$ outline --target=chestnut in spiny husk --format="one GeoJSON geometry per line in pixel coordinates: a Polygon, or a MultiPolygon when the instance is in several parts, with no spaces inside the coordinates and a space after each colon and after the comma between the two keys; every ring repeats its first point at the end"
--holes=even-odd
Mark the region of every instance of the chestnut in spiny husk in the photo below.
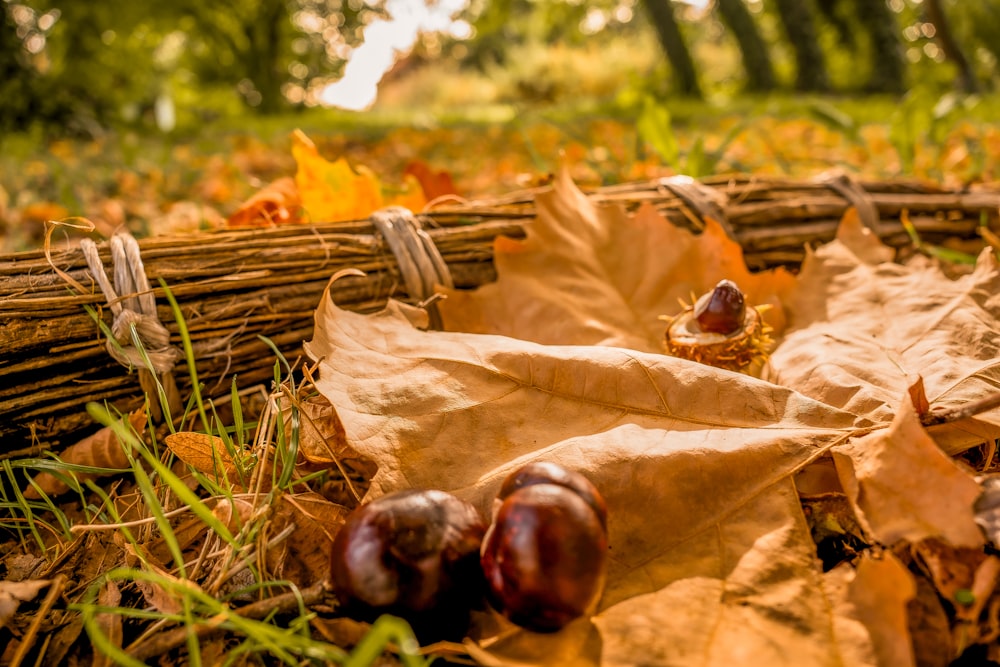
{"type": "Polygon", "coordinates": [[[710,291],[698,298],[693,306],[689,306],[676,317],[666,318],[669,323],[665,336],[666,352],[671,355],[730,370],[753,373],[762,367],[772,343],[769,327],[764,323],[762,315],[765,306],[746,307],[744,294],[732,280],[722,280],[710,291]]]}
{"type": "Polygon", "coordinates": [[[606,505],[596,488],[583,476],[552,464],[532,464],[512,474],[504,483],[498,498],[500,502],[483,544],[481,558],[488,599],[495,609],[517,625],[538,632],[556,631],[575,619],[593,611],[603,590],[607,566],[606,505]]]}
{"type": "Polygon", "coordinates": [[[420,642],[460,638],[467,627],[470,609],[482,598],[482,576],[479,559],[480,548],[486,529],[485,523],[472,505],[446,492],[433,490],[406,490],[383,496],[354,510],[334,539],[331,551],[331,584],[346,613],[358,619],[371,621],[384,612],[399,616],[410,622],[420,642]]]}

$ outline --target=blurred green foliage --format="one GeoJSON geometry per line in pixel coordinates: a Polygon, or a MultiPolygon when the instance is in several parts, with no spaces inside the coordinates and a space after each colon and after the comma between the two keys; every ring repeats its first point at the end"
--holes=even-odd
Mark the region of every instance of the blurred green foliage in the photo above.
{"type": "MultiPolygon", "coordinates": [[[[106,127],[158,128],[193,133],[217,119],[245,119],[247,112],[284,113],[316,105],[319,90],[343,75],[345,64],[373,22],[406,10],[407,3],[390,0],[179,0],[169,3],[136,3],[123,0],[0,0],[0,135],[41,125],[45,134],[97,135],[106,127]]],[[[469,113],[468,107],[561,105],[617,107],[619,113],[635,115],[648,98],[676,105],[674,74],[657,48],[655,33],[639,0],[469,0],[453,17],[468,24],[467,34],[425,33],[387,78],[381,106],[394,108],[405,121],[418,122],[424,110],[469,113]]],[[[937,44],[934,25],[927,22],[926,0],[803,0],[815,6],[819,40],[835,96],[864,94],[878,63],[878,53],[858,2],[884,2],[893,13],[908,65],[902,90],[926,89],[935,98],[952,89],[957,73],[937,44]]],[[[712,105],[725,105],[742,95],[746,82],[737,41],[712,0],[703,9],[678,0],[648,0],[673,4],[707,99],[712,105]]],[[[956,37],[984,90],[995,87],[1000,53],[1000,0],[940,0],[956,37]]],[[[795,59],[772,0],[742,0],[771,52],[779,92],[794,89],[795,59]]]]}

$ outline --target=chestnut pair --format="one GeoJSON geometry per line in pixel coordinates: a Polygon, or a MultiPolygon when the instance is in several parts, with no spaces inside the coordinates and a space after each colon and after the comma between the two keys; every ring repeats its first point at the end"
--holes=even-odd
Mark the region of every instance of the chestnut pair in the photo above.
{"type": "Polygon", "coordinates": [[[450,494],[435,490],[408,490],[385,495],[353,511],[332,543],[331,583],[346,613],[366,621],[386,612],[408,620],[421,641],[461,637],[467,627],[470,612],[485,597],[494,608],[512,622],[531,631],[550,632],[562,628],[571,621],[594,610],[603,588],[607,563],[607,506],[597,489],[586,477],[550,462],[532,462],[506,477],[494,503],[493,521],[488,527],[472,505],[450,494]]]}

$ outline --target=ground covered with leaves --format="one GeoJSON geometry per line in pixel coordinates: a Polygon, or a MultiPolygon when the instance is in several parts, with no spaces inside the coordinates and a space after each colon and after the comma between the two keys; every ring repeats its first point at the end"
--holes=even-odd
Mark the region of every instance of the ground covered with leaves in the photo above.
{"type": "MultiPolygon", "coordinates": [[[[380,312],[364,313],[339,307],[327,294],[315,306],[315,328],[299,362],[276,355],[273,384],[233,390],[229,401],[211,402],[199,393],[178,398],[154,380],[144,408],[122,417],[95,403],[88,410],[104,428],[55,459],[5,458],[0,635],[6,664],[179,664],[422,663],[429,656],[483,665],[942,665],[1000,660],[1000,559],[997,555],[996,447],[1000,433],[1000,251],[988,243],[997,229],[996,211],[983,213],[983,237],[970,264],[956,265],[911,252],[897,256],[853,209],[842,219],[835,239],[811,249],[801,267],[751,272],[720,222],[704,218],[700,235],[677,227],[650,205],[599,204],[579,187],[603,179],[594,149],[566,147],[566,170],[528,162],[493,165],[493,184],[446,169],[455,197],[519,183],[543,184],[524,238],[498,237],[492,250],[497,279],[472,290],[439,289],[443,297],[424,307],[392,301],[380,312]],[[328,589],[329,545],[353,507],[404,488],[434,488],[454,493],[487,517],[500,484],[511,471],[531,461],[549,461],[583,474],[599,488],[608,505],[609,569],[598,609],[554,634],[519,629],[481,605],[462,634],[418,649],[408,627],[390,619],[370,625],[349,616],[328,589]],[[740,373],[664,354],[667,320],[722,279],[734,280],[762,313],[774,342],[765,365],[740,373]],[[436,310],[444,330],[429,328],[428,309],[436,310]]],[[[274,217],[343,204],[342,194],[323,191],[348,177],[351,193],[369,189],[379,206],[406,192],[406,167],[343,171],[325,143],[300,135],[286,154],[222,207],[230,225],[276,224],[274,217]],[[264,195],[264,186],[295,175],[293,185],[264,195]]],[[[829,164],[823,145],[848,161],[891,155],[897,170],[907,160],[873,137],[855,142],[813,121],[783,126],[790,143],[777,146],[763,132],[724,146],[719,163],[761,169],[759,146],[829,164]]],[[[435,160],[416,148],[411,185],[424,201],[445,180],[435,160]]],[[[975,167],[965,139],[949,139],[935,156],[987,175],[999,150],[975,167]]],[[[642,158],[623,174],[644,178],[674,169],[642,158]]],[[[192,361],[192,344],[183,326],[173,344],[192,361]]],[[[628,150],[609,140],[604,151],[628,150]]]]}

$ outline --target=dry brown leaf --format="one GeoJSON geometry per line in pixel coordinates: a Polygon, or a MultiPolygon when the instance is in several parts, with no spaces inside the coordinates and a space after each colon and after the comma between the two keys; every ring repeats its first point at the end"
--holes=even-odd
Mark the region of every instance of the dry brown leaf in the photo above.
{"type": "MultiPolygon", "coordinates": [[[[95,620],[98,627],[108,642],[117,648],[121,650],[124,635],[123,626],[123,614],[108,612],[97,613],[95,620]]],[[[98,596],[98,604],[106,608],[118,607],[121,602],[121,592],[116,581],[108,579],[102,586],[98,596]]],[[[109,655],[100,651],[95,651],[93,666],[98,667],[104,667],[116,664],[109,655]]]]}
{"type": "MultiPolygon", "coordinates": [[[[125,545],[126,556],[132,567],[140,567],[144,570],[170,581],[177,586],[195,591],[201,591],[200,586],[196,582],[186,578],[179,578],[170,573],[152,551],[141,545],[136,545],[129,543],[125,545]]],[[[143,578],[135,579],[134,585],[141,591],[146,602],[154,609],[165,614],[179,614],[183,608],[179,593],[154,581],[143,578]]]]}
{"type": "MultiPolygon", "coordinates": [[[[60,459],[66,463],[112,469],[127,469],[131,465],[122,443],[111,427],[104,427],[91,435],[68,447],[60,453],[60,459]]],[[[63,494],[71,489],[66,483],[51,473],[42,472],[34,477],[34,484],[24,489],[23,494],[27,499],[37,499],[41,497],[39,490],[50,496],[63,494]]],[[[146,427],[146,412],[140,409],[129,414],[126,419],[134,432],[141,433],[146,427]]],[[[78,482],[100,478],[99,474],[73,473],[78,482]]]]}
{"type": "Polygon", "coordinates": [[[200,472],[211,475],[217,479],[224,477],[232,484],[242,484],[245,480],[241,479],[240,470],[222,439],[217,436],[202,433],[182,431],[166,435],[165,442],[168,448],[182,461],[200,472]]]}
{"type": "Polygon", "coordinates": [[[675,579],[656,591],[632,598],[606,610],[594,619],[602,634],[602,665],[620,667],[640,664],[703,667],[806,665],[861,666],[876,664],[869,635],[862,623],[834,608],[835,592],[824,579],[815,563],[815,550],[792,483],[782,479],[697,536],[701,554],[700,563],[682,552],[692,550],[682,547],[675,579]]]}
{"type": "MultiPolygon", "coordinates": [[[[930,261],[915,261],[905,266],[886,261],[892,252],[861,227],[855,216],[845,216],[836,240],[806,257],[790,306],[791,328],[771,357],[769,379],[829,404],[883,423],[893,420],[899,397],[921,376],[931,409],[952,409],[996,391],[1000,382],[1000,268],[991,252],[984,250],[973,273],[951,281],[930,261]]],[[[935,430],[935,440],[951,454],[1000,435],[1000,409],[935,430]]]]}
{"type": "MultiPolygon", "coordinates": [[[[297,406],[299,410],[299,452],[310,464],[331,465],[342,459],[357,455],[347,444],[342,425],[335,409],[324,396],[319,395],[300,401],[297,406]]],[[[291,412],[286,410],[282,415],[286,434],[292,433],[291,412]]]]}
{"type": "Polygon", "coordinates": [[[598,206],[576,187],[564,169],[552,189],[536,196],[537,219],[526,228],[527,238],[523,241],[500,237],[495,242],[494,260],[499,279],[470,292],[445,290],[448,297],[439,304],[447,330],[499,334],[546,344],[612,345],[647,352],[663,352],[666,326],[659,316],[680,313],[680,303],[713,288],[721,278],[734,279],[754,305],[772,304],[765,318],[778,332],[784,328],[783,301],[794,285],[794,277],[782,269],[751,274],[744,263],[741,246],[726,236],[719,224],[708,220],[705,231],[698,236],[674,226],[648,205],[631,217],[618,205],[598,206]]]}
{"type": "Polygon", "coordinates": [[[955,642],[975,643],[980,638],[971,636],[970,628],[974,628],[984,608],[996,587],[1000,569],[1000,560],[996,556],[988,555],[981,549],[953,547],[938,540],[927,540],[913,546],[912,550],[922,567],[929,575],[940,597],[953,606],[956,618],[967,626],[960,629],[955,642]]]}
{"type": "MultiPolygon", "coordinates": [[[[854,609],[853,615],[861,620],[874,640],[873,644],[880,667],[905,667],[916,664],[908,621],[908,604],[916,595],[916,585],[913,577],[903,564],[888,551],[875,558],[867,553],[860,558],[847,589],[847,598],[854,609]]],[[[843,565],[837,570],[848,570],[843,565]]]]}
{"type": "Polygon", "coordinates": [[[21,602],[26,602],[34,599],[42,589],[51,584],[50,580],[32,580],[19,582],[11,581],[0,581],[0,629],[3,629],[16,613],[21,602]]]}
{"type": "Polygon", "coordinates": [[[929,538],[944,538],[955,546],[981,547],[985,539],[975,520],[974,504],[981,491],[978,483],[938,447],[921,425],[908,394],[900,398],[898,412],[890,427],[835,447],[832,452],[842,486],[853,504],[859,520],[869,533],[883,544],[892,544],[900,540],[916,542],[929,538]]]}
{"type": "Polygon", "coordinates": [[[226,225],[230,227],[265,227],[298,222],[301,217],[302,209],[301,199],[295,180],[290,177],[283,177],[272,182],[254,194],[226,219],[226,225]]]}
{"type": "Polygon", "coordinates": [[[292,527],[288,537],[267,550],[266,558],[270,573],[277,578],[289,581],[303,588],[326,579],[329,574],[329,553],[333,538],[342,526],[348,510],[327,500],[318,494],[308,492],[296,494],[285,494],[276,508],[269,525],[269,539],[275,537],[287,528],[292,527]]]}
{"type": "MultiPolygon", "coordinates": [[[[474,502],[485,516],[502,478],[528,460],[547,459],[584,473],[602,490],[608,503],[612,557],[602,609],[645,595],[677,596],[687,604],[712,589],[716,605],[698,611],[671,630],[661,630],[680,651],[703,651],[704,638],[691,635],[702,614],[725,615],[727,628],[749,641],[765,644],[777,621],[740,625],[750,612],[739,612],[746,599],[759,594],[761,619],[772,601],[798,611],[809,626],[787,650],[789,656],[820,651],[848,654],[850,649],[836,645],[831,618],[814,616],[821,605],[810,601],[820,570],[803,520],[791,479],[795,472],[858,428],[854,416],[756,379],[665,356],[603,346],[546,346],[502,336],[420,331],[411,324],[412,309],[394,302],[381,313],[367,316],[338,309],[326,297],[318,308],[315,338],[305,346],[311,357],[322,359],[317,387],[338,409],[349,443],[380,466],[372,484],[375,495],[402,488],[432,487],[451,491],[474,502]],[[764,553],[780,555],[777,563],[756,552],[758,540],[776,540],[764,553]],[[747,597],[720,596],[726,579],[747,597]],[[794,525],[786,525],[792,506],[797,514],[794,525]]],[[[845,642],[864,652],[856,637],[845,642]]]]}

